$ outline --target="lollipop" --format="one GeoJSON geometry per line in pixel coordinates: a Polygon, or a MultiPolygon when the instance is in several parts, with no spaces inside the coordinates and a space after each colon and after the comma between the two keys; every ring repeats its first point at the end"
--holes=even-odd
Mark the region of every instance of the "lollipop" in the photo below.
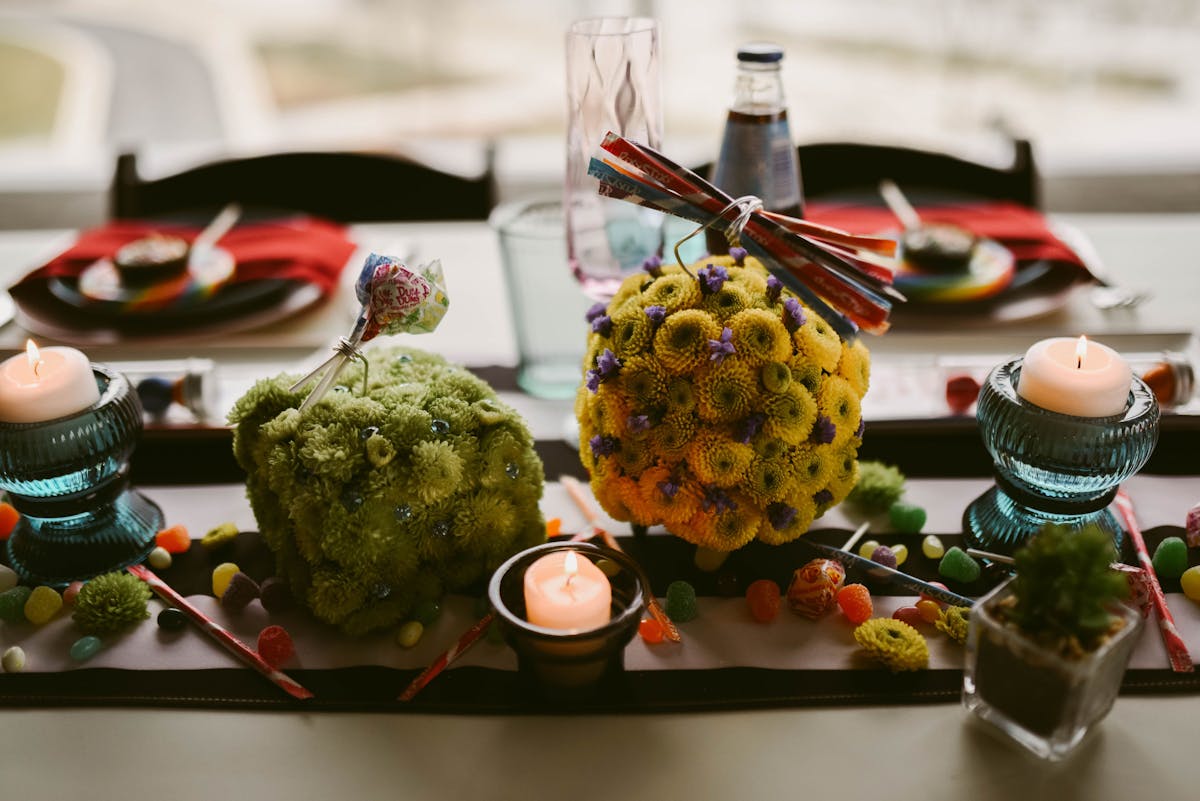
{"type": "Polygon", "coordinates": [[[318,383],[300,406],[301,411],[318,402],[329,389],[350,360],[360,361],[364,366],[364,388],[367,380],[366,370],[367,362],[358,346],[381,334],[390,335],[401,333],[429,333],[435,330],[447,310],[449,302],[440,260],[435,260],[412,270],[394,258],[371,253],[367,258],[355,284],[355,293],[362,306],[349,337],[342,337],[334,347],[334,355],[293,385],[290,391],[296,391],[320,376],[318,383]]]}

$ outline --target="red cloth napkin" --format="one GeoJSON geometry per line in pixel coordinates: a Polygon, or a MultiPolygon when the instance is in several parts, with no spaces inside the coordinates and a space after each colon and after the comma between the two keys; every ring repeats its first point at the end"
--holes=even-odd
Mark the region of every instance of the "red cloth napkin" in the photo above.
{"type": "MultiPolygon", "coordinates": [[[[1004,245],[1011,251],[1018,262],[1041,260],[1071,263],[1086,271],[1083,261],[1050,230],[1043,215],[1034,209],[1008,202],[992,202],[955,205],[922,207],[917,209],[922,221],[956,224],[981,237],[992,239],[1004,245]]],[[[900,223],[888,208],[814,202],[806,207],[806,217],[812,221],[842,229],[852,233],[867,234],[899,229],[900,223]]]]}
{"type": "MultiPolygon", "coordinates": [[[[229,251],[235,259],[236,267],[232,283],[266,279],[285,279],[317,285],[325,295],[335,287],[340,273],[357,246],[347,238],[344,227],[320,219],[298,217],[293,219],[249,224],[236,227],[220,240],[219,246],[229,251]]],[[[100,227],[82,232],[73,246],[21,280],[18,285],[56,277],[74,277],[99,259],[113,256],[120,247],[136,239],[155,233],[179,236],[191,242],[202,229],[134,221],[117,221],[100,227]]]]}

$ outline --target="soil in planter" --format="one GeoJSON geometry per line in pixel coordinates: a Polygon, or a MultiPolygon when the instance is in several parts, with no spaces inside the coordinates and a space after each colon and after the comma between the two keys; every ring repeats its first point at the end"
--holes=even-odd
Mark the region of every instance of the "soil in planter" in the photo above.
{"type": "Polygon", "coordinates": [[[1016,724],[1039,736],[1049,737],[1061,723],[1072,687],[1068,678],[1052,666],[1032,664],[985,634],[979,641],[975,675],[976,691],[981,698],[1016,724]]]}

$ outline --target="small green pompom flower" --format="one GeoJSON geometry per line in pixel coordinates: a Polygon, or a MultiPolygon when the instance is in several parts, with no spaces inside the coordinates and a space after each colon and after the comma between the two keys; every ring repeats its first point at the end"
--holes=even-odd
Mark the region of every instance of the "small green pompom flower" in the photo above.
{"type": "Polygon", "coordinates": [[[151,592],[144,582],[129,573],[115,572],[98,576],[85,582],[77,596],[72,616],[77,626],[87,634],[101,635],[113,633],[150,617],[147,607],[151,592]]]}
{"type": "Polygon", "coordinates": [[[905,476],[898,468],[876,461],[864,461],[859,463],[859,474],[858,481],[847,497],[847,502],[868,513],[885,513],[904,493],[905,476]]]}

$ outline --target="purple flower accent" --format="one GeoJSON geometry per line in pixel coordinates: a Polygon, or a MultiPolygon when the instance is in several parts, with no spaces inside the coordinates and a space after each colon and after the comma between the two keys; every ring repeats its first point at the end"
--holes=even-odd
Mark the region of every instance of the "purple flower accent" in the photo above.
{"type": "Polygon", "coordinates": [[[737,440],[744,444],[748,444],[761,428],[766,419],[766,415],[759,413],[753,413],[738,424],[736,431],[737,440]]]}
{"type": "Polygon", "coordinates": [[[814,423],[812,431],[810,435],[810,441],[817,444],[827,444],[833,441],[836,434],[836,426],[827,416],[818,414],[814,423]]]}
{"type": "Polygon", "coordinates": [[[744,260],[748,254],[747,250],[741,247],[731,247],[728,254],[733,258],[736,266],[744,266],[744,260]]]}
{"type": "Polygon", "coordinates": [[[813,495],[814,502],[818,507],[828,505],[833,499],[833,494],[827,489],[823,488],[813,495]]]}
{"type": "Polygon", "coordinates": [[[636,433],[648,430],[651,426],[650,416],[643,414],[638,415],[630,415],[626,421],[628,429],[632,432],[636,433]]]}
{"type": "Polygon", "coordinates": [[[658,482],[656,486],[666,498],[674,498],[680,489],[680,485],[671,480],[668,481],[658,482]]]}
{"type": "Polygon", "coordinates": [[[591,323],[592,331],[603,336],[609,336],[612,328],[612,320],[607,314],[603,314],[593,319],[591,323]]]}
{"type": "Polygon", "coordinates": [[[768,519],[774,529],[778,531],[781,531],[789,527],[793,522],[797,514],[796,509],[783,503],[777,502],[769,504],[766,510],[768,519]]]}
{"type": "Polygon", "coordinates": [[[666,314],[666,307],[659,305],[653,305],[645,308],[644,311],[651,323],[655,328],[661,324],[665,318],[666,314]]]}
{"type": "Polygon", "coordinates": [[[775,303],[780,296],[783,289],[783,284],[775,275],[769,275],[767,279],[767,287],[766,294],[768,299],[771,303],[775,303]]]}
{"type": "Polygon", "coordinates": [[[605,315],[606,311],[606,304],[603,302],[597,302],[591,306],[585,314],[585,318],[587,322],[591,323],[599,317],[605,315]]]}
{"type": "Polygon", "coordinates": [[[597,368],[587,371],[586,378],[586,385],[592,393],[598,392],[599,384],[615,376],[621,367],[621,362],[610,349],[606,348],[597,360],[597,368]]]}
{"type": "Polygon", "coordinates": [[[595,457],[609,456],[619,449],[619,441],[615,438],[597,434],[590,438],[589,445],[592,452],[595,457]]]}
{"type": "Polygon", "coordinates": [[[736,353],[736,348],[731,341],[732,331],[729,327],[724,327],[719,340],[708,340],[708,346],[711,354],[709,359],[719,364],[722,363],[725,357],[736,353]]]}
{"type": "Polygon", "coordinates": [[[728,510],[736,510],[737,504],[729,496],[725,491],[718,487],[709,486],[704,488],[704,497],[702,501],[702,507],[704,511],[714,511],[718,514],[728,510]]]}
{"type": "Polygon", "coordinates": [[[656,255],[648,256],[643,262],[642,268],[651,275],[657,278],[663,275],[661,268],[662,261],[660,257],[656,255]]]}
{"type": "Polygon", "coordinates": [[[865,419],[860,418],[860,421],[856,429],[854,436],[861,440],[863,437],[865,430],[865,419]]]}
{"type": "Polygon", "coordinates": [[[784,301],[784,306],[783,323],[789,332],[793,332],[803,325],[807,319],[802,306],[796,298],[789,298],[784,301]]]}
{"type": "Polygon", "coordinates": [[[698,277],[700,281],[702,291],[706,294],[711,294],[719,291],[729,278],[727,270],[722,266],[711,264],[698,270],[698,277]]]}

